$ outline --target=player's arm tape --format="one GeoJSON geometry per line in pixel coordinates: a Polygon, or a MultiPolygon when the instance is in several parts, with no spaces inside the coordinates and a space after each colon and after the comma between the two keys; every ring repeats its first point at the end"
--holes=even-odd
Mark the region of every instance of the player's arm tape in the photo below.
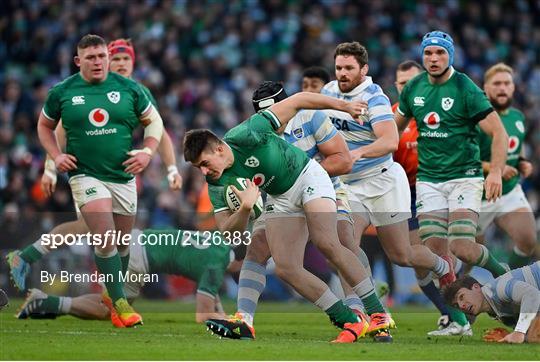
{"type": "Polygon", "coordinates": [[[54,160],[50,159],[48,155],[44,165],[44,173],[49,175],[50,174],[57,176],[56,175],[57,172],[54,160]]]}
{"type": "Polygon", "coordinates": [[[518,322],[517,323],[515,328],[513,329],[517,332],[520,332],[526,334],[531,324],[535,318],[537,313],[520,313],[518,322]]]}
{"type": "Polygon", "coordinates": [[[174,181],[174,177],[179,174],[179,173],[178,169],[176,165],[169,165],[167,168],[167,173],[168,171],[167,178],[169,182],[170,182],[174,181]]]}
{"type": "Polygon", "coordinates": [[[153,155],[153,154],[152,150],[148,147],[144,147],[143,149],[135,149],[128,152],[129,157],[130,156],[134,156],[139,153],[145,153],[151,156],[153,155]]]}
{"type": "Polygon", "coordinates": [[[274,131],[277,131],[282,125],[281,121],[269,110],[267,109],[259,113],[263,116],[263,117],[269,121],[274,131]]]}
{"type": "Polygon", "coordinates": [[[148,115],[144,116],[141,120],[145,124],[146,124],[144,132],[144,138],[153,137],[159,142],[162,136],[164,127],[163,126],[163,122],[161,117],[158,111],[152,106],[148,115]]]}

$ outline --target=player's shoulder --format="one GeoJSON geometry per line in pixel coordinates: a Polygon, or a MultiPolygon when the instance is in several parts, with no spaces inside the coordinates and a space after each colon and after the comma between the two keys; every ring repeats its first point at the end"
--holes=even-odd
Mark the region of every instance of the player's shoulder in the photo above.
{"type": "Polygon", "coordinates": [[[66,90],[67,90],[74,85],[80,83],[82,79],[79,73],[76,73],[72,75],[57,83],[52,87],[51,86],[50,92],[57,92],[55,93],[62,92],[66,90]]]}
{"type": "Polygon", "coordinates": [[[321,94],[334,97],[338,97],[342,94],[341,93],[339,89],[337,80],[334,80],[324,85],[321,90],[321,94]]]}
{"type": "Polygon", "coordinates": [[[423,71],[411,79],[407,82],[402,90],[400,97],[400,101],[407,101],[404,103],[412,102],[414,97],[419,96],[418,91],[422,92],[425,87],[430,87],[431,85],[429,82],[427,72],[423,71]]]}
{"type": "Polygon", "coordinates": [[[252,119],[255,115],[252,115],[251,117],[243,121],[229,130],[224,134],[223,139],[225,141],[231,140],[243,133],[247,130],[248,126],[247,122],[252,119]]]}
{"type": "Polygon", "coordinates": [[[403,92],[409,91],[409,90],[419,86],[427,84],[429,85],[428,73],[425,71],[423,71],[418,74],[409,80],[405,85],[403,89],[403,92]]]}
{"type": "Polygon", "coordinates": [[[306,109],[302,109],[294,116],[292,121],[304,123],[319,123],[323,121],[327,116],[327,115],[324,111],[320,110],[306,109]]]}
{"type": "Polygon", "coordinates": [[[127,77],[125,77],[117,73],[113,72],[109,72],[108,76],[107,81],[112,84],[117,84],[125,88],[132,90],[139,91],[143,91],[143,85],[132,79],[127,77]]]}
{"type": "Polygon", "coordinates": [[[376,83],[372,83],[366,87],[364,91],[368,96],[368,100],[370,97],[374,97],[380,95],[384,95],[384,92],[382,88],[376,83]]]}
{"type": "Polygon", "coordinates": [[[466,74],[465,73],[454,70],[455,74],[454,72],[453,78],[456,85],[460,90],[472,90],[470,89],[478,90],[479,86],[466,74]]]}

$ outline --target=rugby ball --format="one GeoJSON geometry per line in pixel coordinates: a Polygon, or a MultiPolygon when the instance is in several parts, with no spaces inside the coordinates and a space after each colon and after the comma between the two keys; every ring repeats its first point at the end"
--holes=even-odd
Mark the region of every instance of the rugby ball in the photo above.
{"type": "MultiPolygon", "coordinates": [[[[233,185],[239,190],[245,190],[246,186],[246,178],[236,178],[234,182],[230,185],[226,186],[225,191],[225,199],[228,206],[230,210],[234,212],[238,211],[241,205],[241,202],[239,198],[232,189],[231,185],[233,185]]],[[[255,220],[262,214],[264,205],[263,206],[263,201],[260,195],[251,212],[250,217],[251,220],[255,220]]]]}

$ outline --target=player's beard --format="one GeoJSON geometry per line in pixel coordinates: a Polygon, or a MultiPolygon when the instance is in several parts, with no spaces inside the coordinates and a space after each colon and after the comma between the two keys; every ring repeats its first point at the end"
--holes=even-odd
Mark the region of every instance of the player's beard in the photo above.
{"type": "Polygon", "coordinates": [[[513,98],[509,97],[506,98],[506,102],[502,103],[498,102],[497,97],[490,99],[490,101],[494,108],[497,112],[501,112],[504,111],[510,107],[513,101],[513,98]]]}
{"type": "Polygon", "coordinates": [[[344,93],[348,93],[350,92],[358,86],[362,82],[361,79],[363,77],[359,76],[359,78],[357,77],[349,80],[349,81],[347,84],[347,88],[342,88],[341,85],[341,81],[340,83],[338,79],[338,86],[341,92],[344,93]]]}

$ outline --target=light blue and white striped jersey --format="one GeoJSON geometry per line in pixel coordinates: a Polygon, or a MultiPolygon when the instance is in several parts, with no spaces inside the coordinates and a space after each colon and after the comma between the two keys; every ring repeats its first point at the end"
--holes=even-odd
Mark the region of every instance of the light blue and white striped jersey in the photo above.
{"type": "Polygon", "coordinates": [[[325,143],[337,134],[337,130],[333,126],[329,118],[324,111],[313,110],[301,110],[288,122],[284,131],[283,138],[289,143],[306,152],[311,159],[319,152],[318,145],[325,143]]]}
{"type": "MultiPolygon", "coordinates": [[[[325,112],[317,110],[300,110],[287,124],[282,137],[289,143],[306,152],[309,157],[318,160],[319,151],[318,146],[328,141],[338,134],[336,129],[325,112]]],[[[335,188],[340,185],[339,177],[331,177],[333,183],[335,188]]]]}
{"type": "Polygon", "coordinates": [[[503,321],[514,319],[518,321],[515,330],[525,333],[533,319],[540,310],[540,260],[530,265],[508,272],[482,287],[482,292],[493,311],[491,315],[503,321]]]}
{"type": "MultiPolygon", "coordinates": [[[[363,117],[363,125],[361,125],[355,120],[348,113],[334,110],[324,110],[329,116],[333,124],[341,133],[344,137],[350,150],[354,150],[360,147],[368,145],[374,142],[377,138],[373,131],[372,125],[379,122],[394,121],[394,118],[389,99],[383,92],[380,86],[372,82],[372,77],[367,77],[364,81],[349,93],[342,93],[339,88],[337,81],[332,81],[324,86],[321,93],[328,96],[349,101],[356,100],[368,102],[368,114],[363,117]]],[[[392,163],[392,155],[389,154],[384,156],[376,158],[363,158],[356,161],[350,174],[341,176],[342,181],[346,183],[351,183],[372,175],[379,173],[381,165],[392,163]]]]}

